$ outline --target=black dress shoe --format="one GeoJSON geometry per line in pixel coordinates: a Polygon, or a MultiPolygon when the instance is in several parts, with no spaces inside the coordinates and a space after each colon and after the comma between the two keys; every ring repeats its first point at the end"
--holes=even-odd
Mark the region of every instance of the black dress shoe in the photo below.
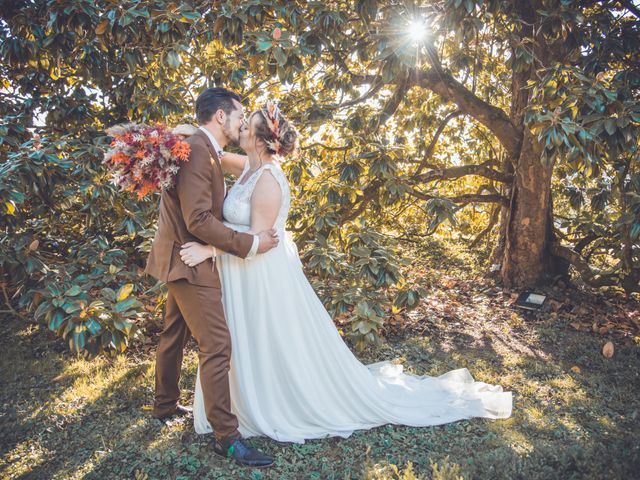
{"type": "Polygon", "coordinates": [[[263,468],[272,466],[274,462],[274,458],[263,453],[251,446],[243,439],[237,439],[225,450],[220,443],[216,440],[214,444],[214,450],[216,454],[233,459],[238,463],[243,466],[258,468],[263,468]]]}
{"type": "Polygon", "coordinates": [[[181,416],[192,415],[192,408],[186,407],[181,405],[177,405],[176,410],[170,413],[159,416],[153,416],[157,419],[162,421],[166,421],[174,417],[181,416]]]}

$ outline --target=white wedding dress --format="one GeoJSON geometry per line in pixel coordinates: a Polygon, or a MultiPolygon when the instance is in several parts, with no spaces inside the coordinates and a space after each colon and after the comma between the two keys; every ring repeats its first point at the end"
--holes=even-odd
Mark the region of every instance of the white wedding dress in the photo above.
{"type": "MultiPolygon", "coordinates": [[[[247,261],[228,254],[216,258],[222,284],[223,305],[231,336],[232,352],[230,373],[231,407],[239,422],[239,431],[245,437],[264,435],[279,441],[301,443],[305,440],[333,436],[349,437],[357,429],[367,429],[389,423],[416,426],[438,425],[472,417],[505,418],[511,416],[512,396],[500,387],[474,381],[467,369],[454,370],[438,377],[419,376],[403,373],[402,366],[387,361],[364,366],[350,351],[304,274],[296,246],[285,234],[285,225],[290,205],[290,191],[286,177],[278,165],[266,164],[250,176],[244,185],[240,183],[247,172],[247,166],[225,199],[223,211],[226,224],[240,232],[250,228],[250,198],[259,176],[269,169],[282,188],[282,202],[275,226],[282,241],[272,250],[247,261]]],[[[194,405],[194,425],[197,433],[208,433],[212,431],[206,416],[198,369],[194,405]]]]}

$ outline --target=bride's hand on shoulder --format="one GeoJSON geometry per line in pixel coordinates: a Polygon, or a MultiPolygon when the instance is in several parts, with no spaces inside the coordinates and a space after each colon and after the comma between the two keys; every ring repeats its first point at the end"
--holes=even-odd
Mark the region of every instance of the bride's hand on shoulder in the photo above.
{"type": "Polygon", "coordinates": [[[180,135],[186,138],[194,134],[198,131],[198,128],[192,125],[188,124],[181,124],[177,126],[172,130],[172,133],[176,135],[180,135]]]}
{"type": "Polygon", "coordinates": [[[183,262],[189,267],[193,267],[203,262],[209,258],[214,258],[217,254],[216,248],[210,245],[206,245],[195,242],[188,242],[181,246],[180,255],[183,262]]]}

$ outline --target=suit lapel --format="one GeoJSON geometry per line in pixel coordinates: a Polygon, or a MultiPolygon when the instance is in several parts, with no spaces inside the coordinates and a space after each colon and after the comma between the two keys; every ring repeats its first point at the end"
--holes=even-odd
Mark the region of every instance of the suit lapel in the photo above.
{"type": "Polygon", "coordinates": [[[211,157],[214,161],[212,163],[216,165],[212,168],[215,168],[218,170],[218,176],[219,180],[224,190],[224,176],[220,162],[219,158],[216,151],[207,135],[199,129],[194,135],[198,135],[203,138],[208,149],[211,157]]]}
{"type": "Polygon", "coordinates": [[[195,135],[199,135],[202,139],[203,138],[212,157],[215,161],[215,162],[220,168],[220,160],[215,149],[208,136],[202,130],[198,129],[198,130],[195,134],[195,135]]]}

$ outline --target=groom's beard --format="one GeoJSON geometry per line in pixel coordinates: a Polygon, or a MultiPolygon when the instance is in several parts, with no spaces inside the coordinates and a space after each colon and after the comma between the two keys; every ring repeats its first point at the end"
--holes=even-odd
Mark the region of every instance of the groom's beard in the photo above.
{"type": "Polygon", "coordinates": [[[235,146],[239,146],[239,131],[233,131],[230,127],[230,122],[228,118],[223,127],[223,133],[228,141],[228,144],[235,146]]]}

